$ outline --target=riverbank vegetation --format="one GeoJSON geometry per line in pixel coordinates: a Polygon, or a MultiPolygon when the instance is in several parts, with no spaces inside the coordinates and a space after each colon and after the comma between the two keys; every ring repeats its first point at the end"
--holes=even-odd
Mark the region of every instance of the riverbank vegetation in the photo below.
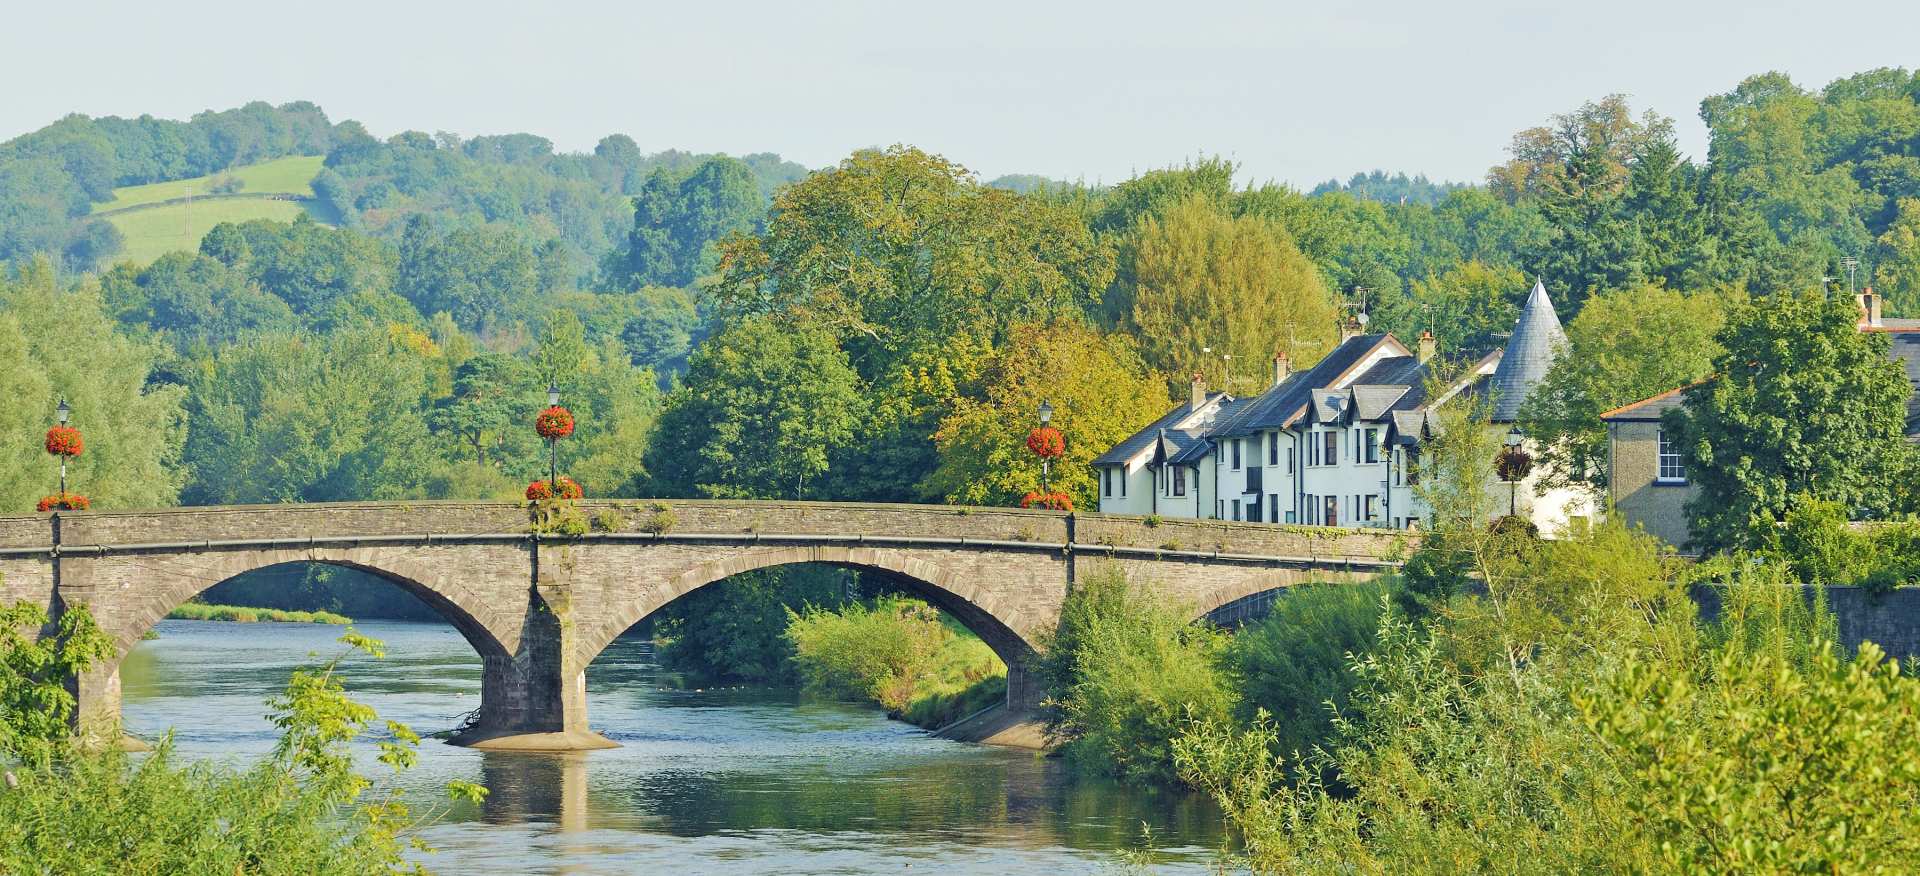
{"type": "Polygon", "coordinates": [[[311,623],[345,625],[352,623],[352,618],[326,611],[300,611],[188,602],[175,607],[166,617],[173,619],[249,623],[258,622],[297,623],[311,623]]]}
{"type": "MultiPolygon", "coordinates": [[[[69,723],[75,704],[65,679],[112,655],[112,644],[81,607],[69,607],[60,617],[57,634],[37,641],[21,636],[20,629],[37,630],[47,619],[38,606],[20,602],[0,612],[0,853],[0,871],[11,873],[419,873],[418,854],[430,851],[418,834],[433,814],[417,814],[396,796],[357,772],[349,746],[379,720],[371,708],[347,698],[338,667],[343,654],[295,671],[284,692],[269,703],[271,717],[283,734],[270,755],[253,765],[176,762],[169,738],[136,759],[107,740],[75,738],[69,723]]],[[[380,763],[397,772],[412,766],[418,739],[406,726],[388,720],[377,743],[380,763]]],[[[486,791],[467,782],[448,784],[453,801],[478,802],[486,791]]],[[[340,640],[350,649],[380,655],[379,643],[348,631],[340,640]]]]}
{"type": "Polygon", "coordinates": [[[923,601],[894,594],[829,610],[811,606],[790,614],[785,636],[794,646],[793,662],[810,694],[873,702],[887,710],[889,716],[926,728],[939,727],[1004,700],[1006,691],[1006,666],[983,641],[937,609],[923,601]]]}

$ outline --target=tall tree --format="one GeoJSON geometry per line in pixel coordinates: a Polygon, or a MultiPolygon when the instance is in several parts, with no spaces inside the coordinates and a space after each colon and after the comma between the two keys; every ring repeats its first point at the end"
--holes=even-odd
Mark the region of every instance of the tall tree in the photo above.
{"type": "Polygon", "coordinates": [[[1112,277],[1113,259],[1074,212],[1049,200],[982,186],[964,167],[916,149],[899,146],[855,155],[780,192],[764,236],[734,239],[724,246],[714,297],[723,320],[791,310],[840,337],[861,376],[872,380],[916,350],[941,345],[963,332],[997,343],[1012,325],[1090,308],[1112,277]]]}
{"type": "Polygon", "coordinates": [[[86,450],[69,465],[71,490],[87,495],[100,507],[140,508],[173,505],[184,481],[178,462],[184,436],[181,387],[151,382],[164,348],[119,334],[91,285],[65,291],[56,284],[52,265],[43,258],[24,265],[15,276],[0,268],[0,397],[10,400],[0,411],[0,434],[10,436],[0,451],[0,507],[8,514],[30,514],[38,497],[57,491],[55,465],[38,439],[51,424],[57,401],[67,399],[74,410],[72,424],[83,432],[86,450]]]}
{"type": "Polygon", "coordinates": [[[1879,237],[1874,272],[1881,293],[1886,297],[1887,315],[1900,316],[1920,315],[1920,198],[1900,198],[1897,215],[1885,233],[1879,237]]]}
{"type": "Polygon", "coordinates": [[[653,445],[647,450],[647,466],[662,489],[673,495],[748,498],[824,498],[838,495],[826,477],[833,450],[854,440],[864,406],[856,373],[828,331],[762,318],[739,321],[707,341],[692,356],[685,382],[668,397],[653,445]]]}
{"type": "Polygon", "coordinates": [[[696,278],[711,271],[718,260],[713,245],[728,234],[757,232],[766,208],[751,169],[739,160],[723,156],[710,159],[684,173],[668,168],[656,169],[634,200],[634,227],[628,238],[622,271],[627,289],[645,285],[690,286],[696,278]]]}
{"type": "Polygon", "coordinates": [[[1724,349],[1714,360],[1716,378],[1688,389],[1684,407],[1668,412],[1665,426],[1675,433],[1699,496],[1686,506],[1698,546],[1709,549],[1764,546],[1776,536],[1776,524],[1809,499],[1840,502],[1856,517],[1876,517],[1895,505],[1899,476],[1913,450],[1904,435],[1906,402],[1913,391],[1900,365],[1888,357],[1885,335],[1857,331],[1858,309],[1846,298],[1802,294],[1765,297],[1737,310],[1718,337],[1724,349]]]}
{"type": "Polygon", "coordinates": [[[1479,356],[1500,346],[1517,319],[1520,301],[1530,286],[1524,276],[1515,268],[1470,261],[1451,267],[1441,274],[1413,281],[1406,296],[1386,296],[1375,309],[1372,329],[1392,332],[1408,342],[1424,331],[1433,331],[1440,351],[1450,358],[1479,356]]]}
{"type": "Polygon", "coordinates": [[[424,315],[447,311],[461,327],[477,331],[506,322],[518,315],[539,289],[535,255],[521,235],[514,230],[489,226],[445,228],[424,217],[415,217],[408,225],[401,241],[396,291],[414,304],[424,315]]]}
{"type": "Polygon", "coordinates": [[[1049,486],[1071,494],[1078,507],[1092,508],[1098,497],[1091,460],[1162,414],[1170,404],[1164,382],[1146,367],[1129,342],[1120,336],[1104,337],[1081,320],[1016,327],[1011,338],[987,363],[981,398],[962,398],[934,435],[940,464],[922,486],[923,495],[957,503],[1003,506],[1040,487],[1040,465],[1024,444],[1042,400],[1053,406],[1053,424],[1066,438],[1065,455],[1053,463],[1049,486]]]}
{"type": "Polygon", "coordinates": [[[1143,219],[1129,248],[1132,255],[1130,323],[1140,337],[1147,363],[1163,374],[1222,373],[1222,362],[1239,361],[1243,375],[1253,373],[1256,385],[1266,363],[1282,351],[1300,363],[1319,358],[1337,338],[1339,310],[1317,269],[1294,245],[1289,235],[1276,222],[1256,217],[1231,218],[1202,198],[1189,198],[1166,210],[1163,216],[1143,219]]]}

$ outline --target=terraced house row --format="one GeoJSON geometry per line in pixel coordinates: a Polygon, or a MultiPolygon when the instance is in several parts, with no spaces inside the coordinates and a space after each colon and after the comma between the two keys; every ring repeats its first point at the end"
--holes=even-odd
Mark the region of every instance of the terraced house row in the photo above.
{"type": "MultiPolygon", "coordinates": [[[[1414,485],[1422,445],[1434,435],[1436,409],[1464,399],[1485,398],[1491,402],[1490,425],[1506,443],[1531,444],[1516,426],[1521,406],[1567,349],[1566,337],[1546,288],[1536,283],[1504,348],[1479,359],[1445,385],[1434,385],[1436,345],[1428,332],[1410,349],[1391,334],[1361,334],[1353,324],[1334,351],[1305,371],[1292,372],[1284,355],[1275,359],[1271,388],[1250,398],[1209,391],[1197,376],[1188,400],[1097,458],[1101,512],[1329,526],[1416,528],[1428,518],[1414,485]]],[[[1539,467],[1518,482],[1488,481],[1493,516],[1517,513],[1550,537],[1587,524],[1605,508],[1682,549],[1690,539],[1683,504],[1696,495],[1679,452],[1663,432],[1662,413],[1685,400],[1678,388],[1603,414],[1609,434],[1609,496],[1578,488],[1546,488],[1539,467]]],[[[1870,289],[1859,295],[1860,331],[1889,334],[1889,355],[1902,364],[1914,386],[1907,423],[1908,436],[1920,442],[1920,320],[1882,318],[1878,297],[1870,289]]]]}
{"type": "MultiPolygon", "coordinates": [[[[1512,429],[1522,402],[1566,348],[1566,336],[1545,287],[1536,283],[1504,348],[1477,360],[1446,384],[1435,384],[1437,344],[1428,332],[1411,349],[1391,334],[1362,334],[1353,322],[1337,347],[1309,369],[1293,373],[1285,355],[1275,358],[1272,386],[1258,395],[1243,398],[1208,390],[1196,376],[1188,400],[1097,458],[1102,512],[1312,525],[1414,528],[1428,516],[1414,489],[1421,444],[1433,436],[1435,410],[1463,399],[1488,397],[1492,405],[1492,426],[1505,434],[1512,429]]],[[[1516,484],[1490,482],[1502,514],[1512,509],[1550,535],[1584,523],[1594,512],[1594,498],[1576,491],[1542,489],[1538,471],[1516,484]]]]}

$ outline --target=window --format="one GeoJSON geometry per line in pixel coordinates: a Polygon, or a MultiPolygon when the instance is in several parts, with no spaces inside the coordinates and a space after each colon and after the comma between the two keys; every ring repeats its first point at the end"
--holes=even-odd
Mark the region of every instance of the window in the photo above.
{"type": "Polygon", "coordinates": [[[1262,505],[1258,497],[1248,501],[1246,507],[1246,520],[1250,522],[1262,522],[1262,505]]]}
{"type": "Polygon", "coordinates": [[[1127,485],[1129,477],[1126,467],[1123,465],[1117,471],[1115,476],[1118,483],[1118,493],[1121,498],[1125,498],[1127,494],[1127,485]]]}
{"type": "Polygon", "coordinates": [[[1287,511],[1285,514],[1285,522],[1289,524],[1293,524],[1297,523],[1296,514],[1294,511],[1287,511]]]}
{"type": "Polygon", "coordinates": [[[1661,428],[1658,439],[1657,483],[1682,484],[1687,482],[1685,467],[1679,448],[1671,441],[1665,430],[1661,428]]]}
{"type": "Polygon", "coordinates": [[[1267,432],[1268,442],[1268,456],[1267,465],[1276,467],[1279,463],[1279,432],[1267,432]]]}
{"type": "Polygon", "coordinates": [[[1286,458],[1287,472],[1290,475],[1294,473],[1295,467],[1295,457],[1291,446],[1286,458]]]}
{"type": "Polygon", "coordinates": [[[1232,520],[1237,521],[1241,521],[1241,500],[1236,499],[1232,501],[1232,520]]]}
{"type": "Polygon", "coordinates": [[[1339,496],[1325,496],[1324,501],[1323,524],[1331,526],[1338,525],[1339,517],[1339,496]]]}
{"type": "Polygon", "coordinates": [[[1232,443],[1231,462],[1231,468],[1238,471],[1242,466],[1242,449],[1243,439],[1235,438],[1232,443]]]}
{"type": "Polygon", "coordinates": [[[1324,448],[1322,455],[1323,465],[1337,465],[1339,460],[1339,431],[1328,431],[1323,433],[1324,448]]]}
{"type": "Polygon", "coordinates": [[[1112,497],[1113,493],[1112,483],[1113,475],[1113,470],[1110,468],[1101,468],[1101,493],[1103,497],[1112,497]]]}
{"type": "Polygon", "coordinates": [[[1278,494],[1272,494],[1268,497],[1269,505],[1269,509],[1268,520],[1275,522],[1279,522],[1281,518],[1281,513],[1279,503],[1280,498],[1278,494]]]}
{"type": "Polygon", "coordinates": [[[1184,497],[1186,493],[1185,467],[1175,466],[1170,469],[1170,482],[1169,495],[1173,497],[1184,497]]]}
{"type": "Polygon", "coordinates": [[[1364,498],[1363,519],[1370,521],[1376,519],[1378,497],[1375,495],[1366,495],[1364,498]]]}
{"type": "Polygon", "coordinates": [[[1378,429],[1369,428],[1363,431],[1364,461],[1368,463],[1376,463],[1380,462],[1379,452],[1378,429]]]}

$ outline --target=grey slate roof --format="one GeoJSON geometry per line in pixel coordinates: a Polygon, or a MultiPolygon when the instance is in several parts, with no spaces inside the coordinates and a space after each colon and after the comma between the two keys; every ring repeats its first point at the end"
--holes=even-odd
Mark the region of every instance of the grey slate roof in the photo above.
{"type": "MultiPolygon", "coordinates": [[[[1152,446],[1162,429],[1168,428],[1192,412],[1189,402],[1183,402],[1166,414],[1093,460],[1092,465],[1120,465],[1142,450],[1152,446]]],[[[1208,403],[1219,398],[1225,393],[1210,393],[1207,398],[1208,403]]]]}
{"type": "Polygon", "coordinates": [[[1387,412],[1392,409],[1397,401],[1412,391],[1413,387],[1406,384],[1356,384],[1351,387],[1351,394],[1354,400],[1356,418],[1367,421],[1378,420],[1387,412]]]}
{"type": "Polygon", "coordinates": [[[1603,413],[1600,418],[1604,421],[1616,422],[1625,421],[1658,422],[1666,410],[1682,406],[1685,401],[1684,390],[1688,387],[1680,387],[1640,401],[1603,413]]]}
{"type": "Polygon", "coordinates": [[[1223,417],[1211,434],[1223,437],[1251,434],[1258,431],[1285,427],[1313,402],[1312,390],[1325,388],[1392,336],[1384,334],[1354,336],[1346,340],[1309,369],[1292,375],[1280,385],[1252,398],[1230,418],[1223,417]]]}
{"type": "Polygon", "coordinates": [[[1566,336],[1543,284],[1537,281],[1522,310],[1513,333],[1506,346],[1500,364],[1493,376],[1492,387],[1497,394],[1492,420],[1499,423],[1514,421],[1522,404],[1535,386],[1543,380],[1555,359],[1566,349],[1566,336]]]}

